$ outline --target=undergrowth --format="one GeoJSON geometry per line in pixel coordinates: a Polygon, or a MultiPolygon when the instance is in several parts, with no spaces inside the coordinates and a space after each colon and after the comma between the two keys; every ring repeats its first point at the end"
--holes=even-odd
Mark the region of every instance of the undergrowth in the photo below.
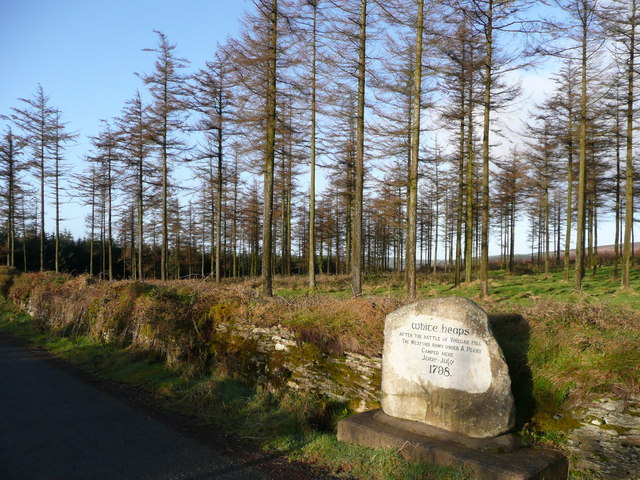
{"type": "MultiPolygon", "coordinates": [[[[384,316],[407,302],[402,276],[391,273],[366,278],[363,298],[351,298],[347,276],[318,276],[318,289],[310,292],[303,277],[276,277],[274,299],[262,298],[257,280],[226,281],[219,285],[195,280],[175,282],[101,282],[91,278],[37,273],[17,276],[0,268],[0,288],[15,305],[33,312],[33,323],[13,313],[11,323],[3,319],[1,328],[24,333],[53,351],[113,379],[150,389],[177,408],[192,409],[195,404],[203,418],[221,424],[238,435],[259,440],[266,447],[315,462],[316,457],[340,459],[345,445],[335,444],[332,431],[336,420],[348,410],[319,398],[292,396],[284,390],[274,391],[240,377],[229,378],[230,371],[215,344],[217,326],[240,319],[260,327],[283,325],[295,333],[300,342],[309,342],[326,354],[339,355],[346,351],[374,356],[382,353],[384,316]],[[242,424],[247,418],[258,419],[254,424],[242,424]]],[[[526,440],[534,444],[562,445],[567,432],[576,427],[575,411],[594,398],[607,394],[619,398],[640,395],[640,331],[639,272],[632,271],[632,291],[619,290],[619,282],[612,279],[610,268],[602,268],[596,277],[586,276],[580,293],[563,281],[561,270],[550,274],[492,272],[490,298],[480,299],[480,286],[476,281],[453,288],[449,274],[421,275],[418,279],[418,298],[455,295],[473,299],[491,314],[493,329],[509,365],[518,416],[517,425],[526,440]]],[[[404,477],[378,477],[359,472],[359,461],[343,459],[331,469],[364,478],[433,478],[430,473],[403,473],[404,477]]],[[[395,465],[388,471],[404,471],[395,465]]],[[[242,344],[234,354],[241,355],[242,344]]],[[[357,449],[348,455],[358,457],[357,449]]]]}

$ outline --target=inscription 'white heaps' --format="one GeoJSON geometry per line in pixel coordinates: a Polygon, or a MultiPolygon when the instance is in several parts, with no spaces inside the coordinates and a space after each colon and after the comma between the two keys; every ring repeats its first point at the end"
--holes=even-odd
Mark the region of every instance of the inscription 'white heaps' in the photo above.
{"type": "Polygon", "coordinates": [[[388,364],[394,366],[395,374],[410,382],[426,387],[430,386],[463,391],[470,393],[484,393],[489,389],[492,380],[488,347],[483,339],[475,335],[461,323],[455,320],[419,314],[407,328],[396,330],[392,336],[388,351],[390,356],[388,364]]]}

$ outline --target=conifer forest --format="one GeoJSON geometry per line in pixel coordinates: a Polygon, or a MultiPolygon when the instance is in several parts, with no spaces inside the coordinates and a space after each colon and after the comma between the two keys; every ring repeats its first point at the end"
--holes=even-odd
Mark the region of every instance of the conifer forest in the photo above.
{"type": "Polygon", "coordinates": [[[205,65],[193,65],[177,39],[156,30],[154,45],[131,45],[131,49],[144,49],[148,62],[138,69],[138,88],[115,117],[103,120],[100,132],[87,138],[43,85],[15,100],[15,107],[0,113],[0,261],[20,270],[84,273],[107,279],[159,279],[259,277],[263,295],[271,296],[274,275],[304,275],[313,290],[317,275],[340,274],[348,277],[354,297],[361,295],[364,275],[393,271],[403,272],[408,297],[415,297],[418,272],[447,272],[454,284],[479,280],[483,294],[488,295],[490,269],[516,270],[520,253],[541,271],[564,270],[564,278],[580,289],[584,276],[605,262],[613,265],[613,274],[627,289],[634,261],[633,236],[637,178],[636,36],[638,0],[254,0],[249,3],[238,34],[217,45],[205,65]],[[523,93],[519,74],[536,69],[549,75],[538,101],[529,101],[523,93]],[[85,215],[83,232],[70,232],[65,226],[66,213],[80,204],[85,215]],[[605,224],[613,231],[612,249],[598,254],[598,226],[605,224]],[[87,147],[80,159],[70,155],[71,147],[84,139],[87,147]]]}

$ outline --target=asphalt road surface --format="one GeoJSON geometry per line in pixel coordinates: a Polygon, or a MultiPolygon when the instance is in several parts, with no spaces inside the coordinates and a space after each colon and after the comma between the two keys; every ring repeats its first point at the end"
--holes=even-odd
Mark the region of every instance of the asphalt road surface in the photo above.
{"type": "Polygon", "coordinates": [[[45,353],[0,335],[0,480],[93,480],[104,479],[203,480],[208,479],[243,480],[324,478],[306,466],[291,464],[277,457],[266,456],[254,450],[249,452],[221,433],[212,432],[208,426],[204,435],[201,428],[184,428],[180,421],[158,418],[163,416],[130,401],[127,396],[109,391],[116,387],[106,387],[45,353]]]}

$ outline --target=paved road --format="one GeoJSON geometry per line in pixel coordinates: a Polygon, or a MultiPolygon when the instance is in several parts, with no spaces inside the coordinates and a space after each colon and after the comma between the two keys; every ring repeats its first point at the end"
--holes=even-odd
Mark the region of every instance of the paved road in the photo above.
{"type": "MultiPolygon", "coordinates": [[[[217,452],[210,446],[160,421],[154,415],[133,407],[100,388],[85,381],[78,375],[61,368],[46,355],[0,337],[0,480],[141,479],[166,480],[203,480],[207,479],[244,480],[292,477],[283,472],[269,471],[270,458],[233,459],[217,452]]],[[[306,478],[297,473],[294,478],[306,478]]]]}

